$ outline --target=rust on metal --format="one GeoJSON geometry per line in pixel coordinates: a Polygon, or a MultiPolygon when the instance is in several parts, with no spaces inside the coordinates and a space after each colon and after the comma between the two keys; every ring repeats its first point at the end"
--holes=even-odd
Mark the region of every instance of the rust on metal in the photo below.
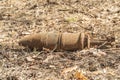
{"type": "Polygon", "coordinates": [[[111,45],[111,43],[115,40],[112,38],[98,40],[93,38],[90,38],[90,35],[86,33],[61,33],[45,32],[40,32],[42,33],[34,34],[30,35],[22,38],[19,42],[19,45],[21,45],[25,47],[27,47],[31,49],[37,48],[35,49],[39,50],[43,50],[41,49],[46,48],[52,50],[69,50],[67,51],[81,50],[85,48],[89,48],[94,46],[96,45],[100,47],[102,47],[104,45],[111,45]]]}

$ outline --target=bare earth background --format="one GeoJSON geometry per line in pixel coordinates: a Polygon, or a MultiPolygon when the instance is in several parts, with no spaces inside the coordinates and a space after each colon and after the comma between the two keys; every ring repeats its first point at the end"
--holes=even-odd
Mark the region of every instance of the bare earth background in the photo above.
{"type": "Polygon", "coordinates": [[[59,32],[73,32],[71,33],[80,32],[86,32],[95,33],[103,36],[104,35],[114,35],[116,39],[116,43],[120,41],[120,0],[0,0],[0,80],[76,80],[74,76],[74,74],[78,71],[80,72],[84,75],[90,80],[120,80],[120,50],[106,50],[104,51],[108,54],[105,56],[95,56],[91,54],[87,55],[81,55],[80,51],[69,52],[65,51],[61,52],[52,52],[52,53],[48,50],[44,50],[40,52],[39,51],[35,51],[23,50],[17,43],[21,37],[34,33],[38,33],[44,31],[44,32],[48,31],[59,32]]]}

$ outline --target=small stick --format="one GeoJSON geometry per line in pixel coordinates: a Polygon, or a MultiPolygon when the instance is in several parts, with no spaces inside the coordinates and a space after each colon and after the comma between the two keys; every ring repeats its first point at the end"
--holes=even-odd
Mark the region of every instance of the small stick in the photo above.
{"type": "Polygon", "coordinates": [[[106,44],[107,44],[108,41],[105,41],[104,43],[97,47],[97,49],[100,48],[106,44]]]}

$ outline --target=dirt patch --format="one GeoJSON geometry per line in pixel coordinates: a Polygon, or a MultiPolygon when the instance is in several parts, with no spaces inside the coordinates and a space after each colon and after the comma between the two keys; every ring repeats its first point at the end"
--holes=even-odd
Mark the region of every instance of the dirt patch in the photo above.
{"type": "Polygon", "coordinates": [[[93,80],[120,80],[120,54],[120,50],[102,50],[108,54],[105,56],[98,57],[93,55],[94,54],[85,55],[81,55],[80,51],[69,52],[65,51],[59,52],[54,52],[52,53],[48,50],[44,50],[40,52],[38,51],[31,51],[28,49],[25,50],[19,46],[18,47],[18,42],[21,37],[34,33],[45,32],[49,31],[56,32],[69,32],[73,33],[80,32],[87,32],[91,33],[96,34],[97,38],[113,35],[116,37],[116,42],[118,42],[119,44],[120,38],[119,32],[120,30],[120,1],[118,0],[27,0],[29,1],[23,0],[0,0],[0,75],[1,80],[6,80],[4,79],[11,80],[9,79],[18,80],[30,80],[28,79],[37,80],[68,80],[72,79],[73,80],[75,79],[74,74],[78,71],[85,75],[88,79],[93,80]]]}

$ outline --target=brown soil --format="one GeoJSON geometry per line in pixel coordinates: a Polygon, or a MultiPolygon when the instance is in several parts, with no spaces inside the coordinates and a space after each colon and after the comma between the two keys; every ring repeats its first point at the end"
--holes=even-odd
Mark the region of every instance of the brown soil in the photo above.
{"type": "Polygon", "coordinates": [[[98,38],[102,36],[102,37],[112,35],[114,35],[116,39],[116,42],[120,42],[120,33],[119,35],[120,29],[120,0],[0,0],[0,79],[3,80],[74,80],[76,79],[74,75],[76,72],[80,72],[90,80],[120,80],[120,49],[116,50],[115,49],[113,50],[109,49],[105,50],[101,49],[103,51],[107,53],[107,55],[105,56],[95,56],[92,54],[85,55],[81,55],[80,51],[67,52],[69,51],[53,52],[46,49],[42,51],[30,51],[29,49],[25,49],[18,45],[18,42],[23,36],[35,33],[52,31],[53,32],[69,32],[73,33],[80,32],[87,32],[95,34],[98,38]]]}

